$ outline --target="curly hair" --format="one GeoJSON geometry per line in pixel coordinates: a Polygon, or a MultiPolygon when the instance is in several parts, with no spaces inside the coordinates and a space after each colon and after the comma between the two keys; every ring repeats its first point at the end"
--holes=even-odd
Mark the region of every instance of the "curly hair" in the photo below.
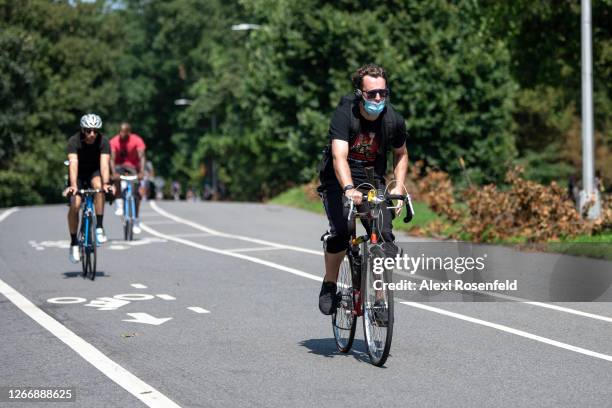
{"type": "Polygon", "coordinates": [[[387,76],[386,72],[382,66],[377,65],[373,63],[369,63],[356,70],[352,77],[352,82],[355,89],[361,89],[363,84],[363,77],[367,75],[376,78],[381,77],[385,79],[385,82],[387,82],[387,76]]]}

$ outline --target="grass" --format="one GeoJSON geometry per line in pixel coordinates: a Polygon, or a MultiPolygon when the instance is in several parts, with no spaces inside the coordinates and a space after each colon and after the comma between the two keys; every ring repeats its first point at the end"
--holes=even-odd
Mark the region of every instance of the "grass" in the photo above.
{"type": "Polygon", "coordinates": [[[302,209],[320,214],[324,214],[324,209],[321,200],[312,200],[308,198],[302,187],[298,186],[299,187],[294,187],[269,200],[268,203],[282,205],[302,209]]]}
{"type": "Polygon", "coordinates": [[[584,256],[609,260],[612,260],[612,231],[607,231],[603,233],[594,235],[581,235],[571,238],[564,238],[557,242],[549,242],[547,245],[547,250],[554,252],[571,255],[584,256]]]}

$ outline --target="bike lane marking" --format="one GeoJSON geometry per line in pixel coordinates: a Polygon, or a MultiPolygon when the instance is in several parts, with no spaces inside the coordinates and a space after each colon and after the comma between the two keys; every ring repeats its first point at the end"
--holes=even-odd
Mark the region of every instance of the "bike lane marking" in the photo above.
{"type": "MultiPolygon", "coordinates": [[[[153,408],[180,408],[180,406],[156,389],[108,357],[102,352],[49,315],[0,278],[0,293],[25,314],[69,347],[86,361],[146,405],[153,408]]],[[[15,207],[3,212],[0,216],[0,223],[4,220],[19,209],[15,207]]],[[[81,298],[73,298],[71,303],[81,303],[81,298]]]]}
{"type": "Polygon", "coordinates": [[[49,315],[1,279],[0,280],[0,292],[19,309],[69,347],[89,363],[117,384],[148,406],[158,408],[181,408],[176,403],[117,363],[109,358],[102,352],[83,339],[49,315]]]}
{"type": "MultiPolygon", "coordinates": [[[[612,356],[575,346],[555,340],[498,324],[489,322],[446,310],[433,307],[414,302],[409,302],[401,301],[400,303],[409,306],[417,305],[422,309],[442,314],[463,320],[486,325],[493,328],[556,347],[612,362],[612,356]]],[[[270,267],[271,268],[291,273],[295,275],[322,282],[324,278],[312,274],[272,262],[234,252],[230,252],[197,243],[181,238],[176,238],[170,235],[164,234],[153,229],[142,222],[141,226],[143,230],[158,237],[202,250],[245,260],[270,267]]]]}
{"type": "MultiPolygon", "coordinates": [[[[207,232],[213,235],[217,235],[229,238],[248,241],[265,245],[276,247],[280,249],[285,249],[322,256],[324,255],[322,251],[317,251],[304,248],[276,243],[259,239],[225,233],[220,232],[197,223],[176,216],[162,209],[154,202],[150,202],[151,208],[159,214],[180,223],[187,225],[199,230],[207,232]]],[[[507,295],[486,291],[479,291],[475,290],[470,292],[478,292],[486,294],[490,296],[506,299],[533,306],[545,308],[579,316],[608,322],[612,322],[612,318],[592,313],[582,311],[549,303],[539,302],[524,298],[516,297],[509,298],[507,295]]]]}

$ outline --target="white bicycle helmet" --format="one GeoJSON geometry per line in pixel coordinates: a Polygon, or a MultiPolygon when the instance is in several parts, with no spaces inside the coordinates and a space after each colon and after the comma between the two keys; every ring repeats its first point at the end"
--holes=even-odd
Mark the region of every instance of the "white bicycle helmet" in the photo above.
{"type": "Polygon", "coordinates": [[[88,114],[83,115],[80,120],[80,128],[95,129],[100,129],[102,126],[102,121],[100,117],[96,114],[92,113],[88,113],[88,114]]]}

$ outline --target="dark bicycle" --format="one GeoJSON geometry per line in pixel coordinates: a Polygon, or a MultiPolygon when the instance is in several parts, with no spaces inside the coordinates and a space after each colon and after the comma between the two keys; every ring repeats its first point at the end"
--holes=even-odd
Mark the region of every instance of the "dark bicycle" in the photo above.
{"type": "Polygon", "coordinates": [[[96,218],[94,208],[93,198],[96,193],[102,192],[102,189],[80,189],[75,192],[83,197],[81,221],[79,231],[78,239],[82,268],[82,276],[88,277],[92,280],[95,280],[97,259],[97,246],[99,246],[95,233],[96,218]]]}
{"type": "Polygon", "coordinates": [[[350,235],[350,244],[339,270],[337,282],[339,300],[337,308],[332,317],[332,324],[337,347],[340,352],[346,353],[351,349],[355,334],[357,317],[363,316],[364,338],[371,363],[376,366],[382,366],[386,361],[389,354],[392,339],[394,319],[393,306],[393,292],[384,284],[392,282],[392,270],[384,268],[381,274],[374,272],[374,259],[386,257],[380,232],[380,217],[387,212],[382,210],[399,208],[392,205],[391,200],[400,200],[405,204],[406,210],[405,223],[409,223],[414,214],[410,195],[395,195],[387,194],[385,189],[380,187],[374,176],[374,169],[369,167],[365,169],[369,182],[361,185],[358,189],[364,186],[368,187],[367,197],[364,194],[365,212],[359,212],[352,200],[349,200],[348,220],[350,235]],[[356,236],[356,217],[365,220],[367,235],[356,236]]]}
{"type": "Polygon", "coordinates": [[[124,239],[127,241],[133,241],[133,229],[136,218],[136,203],[134,193],[134,183],[139,177],[135,175],[121,175],[120,178],[124,209],[122,219],[124,230],[124,239]]]}

